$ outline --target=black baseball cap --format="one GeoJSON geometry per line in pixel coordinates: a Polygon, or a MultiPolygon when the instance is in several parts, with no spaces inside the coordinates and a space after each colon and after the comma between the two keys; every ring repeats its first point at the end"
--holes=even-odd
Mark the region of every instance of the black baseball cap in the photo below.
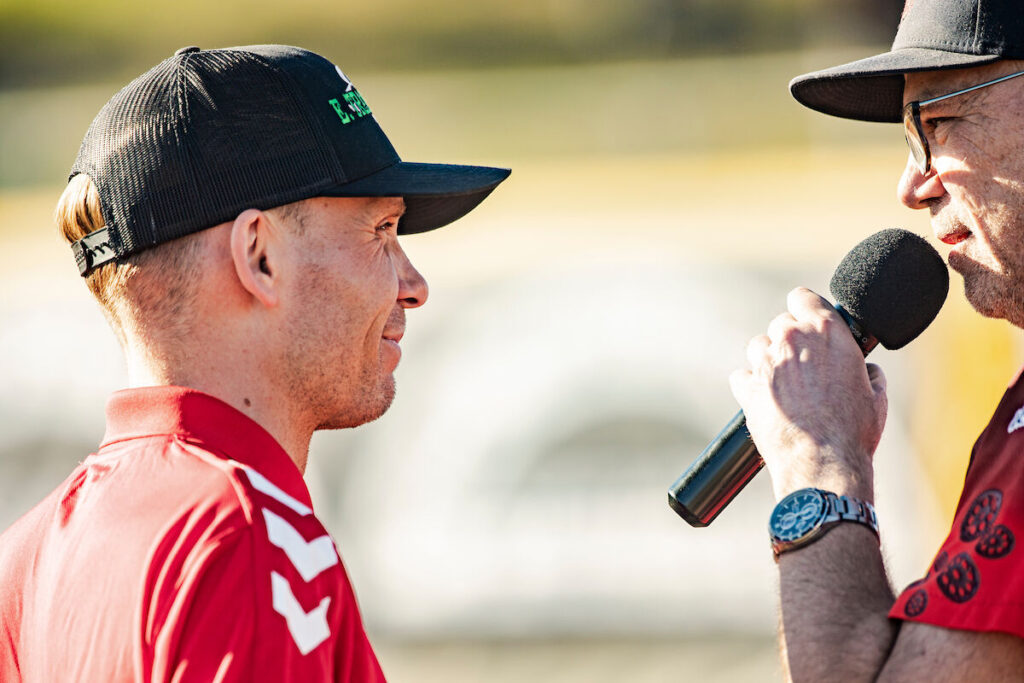
{"type": "Polygon", "coordinates": [[[854,62],[799,76],[790,82],[790,91],[799,102],[812,109],[840,117],[870,121],[899,123],[902,119],[904,74],[912,72],[955,69],[983,65],[1003,59],[1024,58],[1024,7],[1016,0],[907,0],[892,49],[888,52],[854,62]]]}
{"type": "Polygon", "coordinates": [[[87,131],[69,177],[87,173],[98,189],[105,226],[72,245],[81,274],[164,242],[234,219],[247,208],[266,209],[312,197],[399,196],[405,198],[406,212],[399,224],[399,234],[420,233],[447,225],[471,211],[511,173],[507,168],[402,162],[361,95],[341,69],[320,55],[300,48],[281,45],[258,45],[223,49],[184,48],[128,84],[103,107],[87,131]]]}

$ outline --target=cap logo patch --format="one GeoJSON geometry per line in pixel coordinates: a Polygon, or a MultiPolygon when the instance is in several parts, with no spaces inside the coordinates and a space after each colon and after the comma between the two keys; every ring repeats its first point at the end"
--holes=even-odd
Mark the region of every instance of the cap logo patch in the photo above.
{"type": "Polygon", "coordinates": [[[110,241],[108,227],[104,227],[94,231],[72,244],[71,246],[80,274],[84,276],[95,268],[109,261],[113,260],[116,256],[114,249],[110,241]]]}
{"type": "Polygon", "coordinates": [[[344,103],[335,98],[328,100],[328,102],[334,110],[343,124],[347,124],[372,113],[365,101],[355,89],[342,94],[342,99],[344,103]]]}
{"type": "Polygon", "coordinates": [[[347,124],[358,118],[371,114],[371,112],[365,101],[355,89],[351,91],[343,93],[342,98],[344,101],[344,105],[336,98],[332,98],[328,102],[337,114],[343,124],[347,124]]]}
{"type": "Polygon", "coordinates": [[[346,87],[340,99],[334,98],[327,100],[343,124],[347,124],[372,113],[367,104],[341,69],[335,64],[335,70],[344,83],[346,87]]]}
{"type": "Polygon", "coordinates": [[[351,82],[340,68],[336,64],[335,66],[336,71],[340,77],[346,84],[346,88],[345,92],[348,92],[354,89],[354,87],[351,82]]]}

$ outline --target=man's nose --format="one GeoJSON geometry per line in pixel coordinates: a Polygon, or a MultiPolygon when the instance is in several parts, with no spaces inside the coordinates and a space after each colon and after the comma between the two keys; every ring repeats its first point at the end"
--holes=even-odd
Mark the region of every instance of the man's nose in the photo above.
{"type": "Polygon", "coordinates": [[[937,171],[933,165],[927,174],[922,173],[915,162],[912,156],[909,156],[898,186],[898,195],[901,202],[911,209],[919,209],[928,208],[929,200],[938,198],[944,195],[946,191],[937,171]]]}
{"type": "Polygon", "coordinates": [[[400,247],[397,256],[397,271],[399,282],[398,300],[403,308],[415,308],[423,305],[427,300],[429,288],[425,279],[413,265],[400,247]]]}

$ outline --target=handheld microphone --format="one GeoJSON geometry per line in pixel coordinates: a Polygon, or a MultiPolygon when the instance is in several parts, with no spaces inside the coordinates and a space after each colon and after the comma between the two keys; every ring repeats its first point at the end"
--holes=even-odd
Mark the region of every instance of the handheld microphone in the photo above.
{"type": "MultiPolygon", "coordinates": [[[[847,323],[865,356],[879,343],[891,350],[902,348],[924,331],[937,315],[948,293],[949,279],[947,268],[938,252],[922,238],[908,231],[894,228],[880,231],[861,242],[847,254],[837,268],[830,282],[830,291],[837,302],[835,308],[847,323]]],[[[764,465],[747,428],[744,414],[741,410],[708,445],[668,492],[669,505],[693,527],[707,527],[764,465]]]]}

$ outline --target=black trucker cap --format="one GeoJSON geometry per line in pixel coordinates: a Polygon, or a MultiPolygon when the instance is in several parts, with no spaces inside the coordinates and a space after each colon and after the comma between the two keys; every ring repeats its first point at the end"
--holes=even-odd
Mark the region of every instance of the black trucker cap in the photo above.
{"type": "Polygon", "coordinates": [[[506,168],[402,162],[361,95],[344,73],[327,59],[304,49],[276,44],[220,49],[183,48],[126,86],[103,107],[86,133],[70,175],[87,174],[97,186],[106,226],[71,245],[82,276],[103,264],[235,218],[247,208],[265,209],[316,196],[402,196],[407,206],[398,231],[403,234],[423,232],[447,225],[471,211],[511,172],[506,168]]]}
{"type": "Polygon", "coordinates": [[[1010,58],[1024,58],[1024,8],[1018,0],[907,0],[891,51],[876,56],[796,77],[790,84],[791,93],[799,102],[812,109],[836,116],[867,121],[901,122],[904,73],[972,67],[1010,58]]]}

